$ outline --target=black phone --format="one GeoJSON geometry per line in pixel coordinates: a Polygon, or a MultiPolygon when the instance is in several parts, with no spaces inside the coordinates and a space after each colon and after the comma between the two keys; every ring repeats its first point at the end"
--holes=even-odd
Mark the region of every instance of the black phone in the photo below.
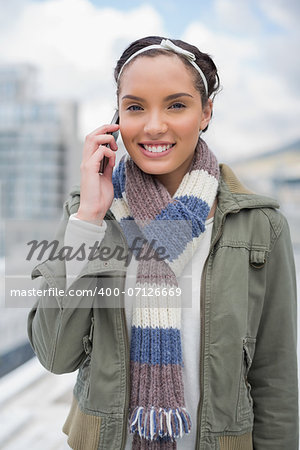
{"type": "MultiPolygon", "coordinates": [[[[104,171],[110,159],[104,156],[105,157],[101,160],[99,168],[99,174],[103,174],[104,171]]],[[[119,124],[119,113],[117,109],[112,119],[111,124],[119,124]]],[[[116,131],[112,133],[108,133],[108,134],[112,134],[115,140],[116,141],[117,141],[119,133],[119,130],[116,131]]],[[[110,147],[108,146],[110,145],[106,144],[107,147],[110,147]]]]}

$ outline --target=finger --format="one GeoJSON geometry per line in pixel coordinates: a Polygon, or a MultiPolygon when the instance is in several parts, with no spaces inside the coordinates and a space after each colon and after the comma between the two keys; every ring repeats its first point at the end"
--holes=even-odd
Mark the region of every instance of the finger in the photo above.
{"type": "Polygon", "coordinates": [[[103,146],[100,146],[93,154],[89,159],[85,160],[82,161],[81,167],[81,171],[86,172],[91,172],[98,173],[99,171],[99,167],[100,163],[104,157],[105,156],[111,160],[111,164],[114,165],[116,157],[116,153],[107,147],[103,146]]]}
{"type": "Polygon", "coordinates": [[[108,145],[111,149],[116,151],[118,148],[117,144],[114,138],[111,134],[103,134],[101,135],[89,135],[87,136],[83,151],[83,158],[84,160],[89,159],[94,152],[98,149],[100,145],[108,145]]]}
{"type": "Polygon", "coordinates": [[[119,124],[106,124],[99,127],[95,129],[95,130],[88,134],[92,135],[96,135],[108,133],[114,132],[118,130],[119,128],[119,124]]]}

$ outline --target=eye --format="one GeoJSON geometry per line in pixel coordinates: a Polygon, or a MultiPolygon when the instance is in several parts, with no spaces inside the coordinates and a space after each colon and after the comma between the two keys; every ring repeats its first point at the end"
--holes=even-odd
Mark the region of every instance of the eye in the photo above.
{"type": "Polygon", "coordinates": [[[187,107],[182,103],[178,102],[175,103],[170,106],[170,109],[179,109],[187,107]]]}
{"type": "Polygon", "coordinates": [[[132,105],[128,107],[127,110],[132,111],[138,111],[143,109],[138,105],[132,105]]]}

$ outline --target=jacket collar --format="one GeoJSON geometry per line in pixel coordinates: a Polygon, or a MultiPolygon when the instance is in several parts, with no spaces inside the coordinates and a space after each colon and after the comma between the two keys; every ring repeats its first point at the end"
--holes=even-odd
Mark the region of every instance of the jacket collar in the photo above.
{"type": "Polygon", "coordinates": [[[236,176],[231,168],[225,164],[220,164],[220,180],[218,192],[218,205],[220,210],[225,213],[246,208],[258,208],[262,207],[275,208],[279,208],[278,202],[272,198],[256,194],[244,186],[236,176]]]}
{"type": "Polygon", "coordinates": [[[225,164],[220,164],[220,178],[217,196],[217,206],[214,218],[214,225],[212,239],[212,245],[216,242],[221,233],[222,226],[227,215],[237,213],[243,209],[252,209],[265,207],[268,208],[279,208],[278,202],[272,198],[256,194],[243,185],[229,166],[225,164]]]}

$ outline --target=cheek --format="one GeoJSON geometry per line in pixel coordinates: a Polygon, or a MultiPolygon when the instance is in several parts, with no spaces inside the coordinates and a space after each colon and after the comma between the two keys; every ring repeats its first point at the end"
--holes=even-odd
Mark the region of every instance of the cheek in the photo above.
{"type": "Polygon", "coordinates": [[[193,140],[195,136],[198,136],[200,127],[200,122],[197,117],[192,119],[184,119],[179,122],[178,121],[177,129],[179,133],[183,136],[192,140],[193,140]]]}
{"type": "Polygon", "coordinates": [[[120,131],[122,138],[123,141],[126,146],[127,141],[128,142],[132,135],[131,129],[128,127],[124,126],[120,126],[120,131]]]}
{"type": "Polygon", "coordinates": [[[136,122],[131,120],[122,119],[120,122],[120,132],[122,136],[123,140],[127,140],[133,138],[138,132],[139,127],[138,127],[136,122]]]}

